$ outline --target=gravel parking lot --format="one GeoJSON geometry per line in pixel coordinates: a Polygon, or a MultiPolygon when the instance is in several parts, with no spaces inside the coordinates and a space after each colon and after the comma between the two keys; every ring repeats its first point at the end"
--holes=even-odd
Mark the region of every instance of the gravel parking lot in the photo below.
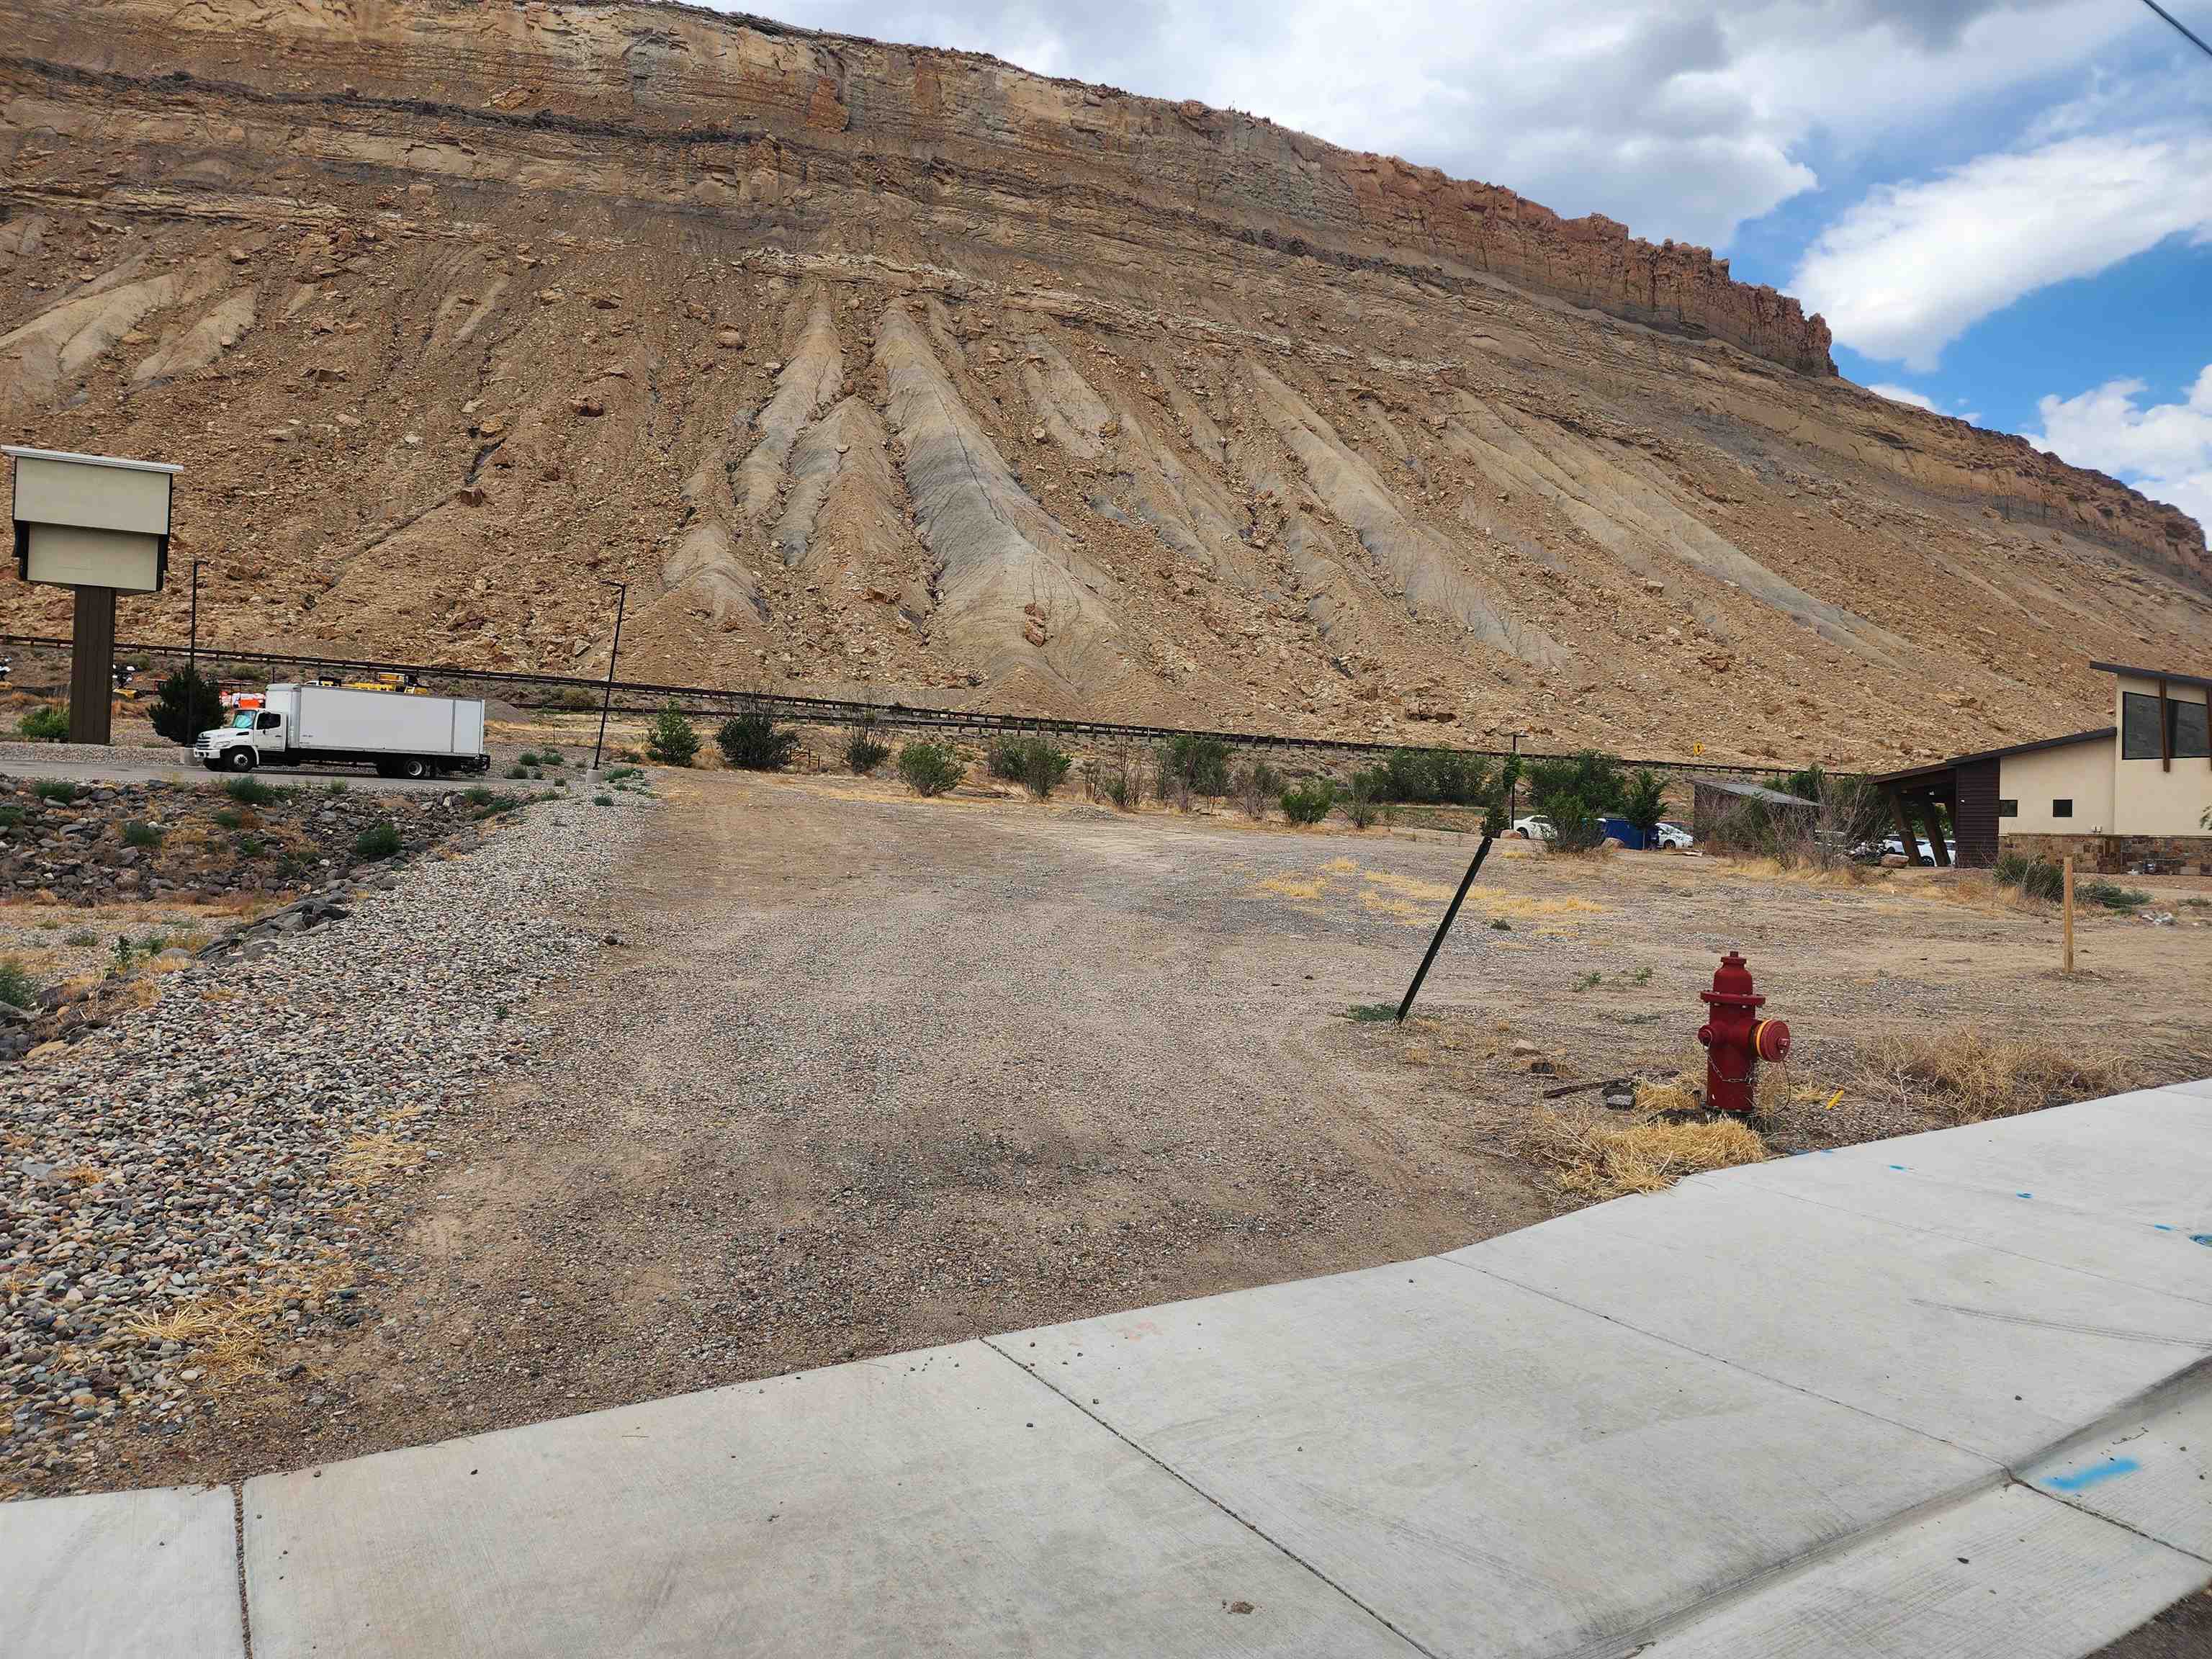
{"type": "MultiPolygon", "coordinates": [[[[298,1102],[297,1180],[417,1099],[431,1108],[396,1133],[426,1158],[367,1161],[351,1188],[269,1201],[292,1261],[348,1226],[356,1295],[340,1310],[303,1299],[301,1330],[166,1432],[120,1432],[91,1480],[105,1484],[234,1476],[988,1332],[1435,1251],[1538,1219],[1574,1200],[1501,1128],[1554,1085],[1680,1054],[1719,951],[1739,945],[1800,1036],[1799,1079],[1825,1086],[1861,1036],[1884,1026],[2034,1028],[2129,1049],[2150,1073],[2203,1074],[2192,998],[2212,957],[2212,929],[2095,918],[2081,927],[2082,974],[2062,981],[2048,916],[1959,894],[1929,872],[1831,887],[1655,854],[1584,865],[1500,848],[1407,1030],[1346,1018],[1352,1006],[1396,999],[1472,848],[1452,838],[1255,829],[1238,821],[1004,799],[912,800],[886,781],[656,773],[659,807],[543,808],[468,861],[425,866],[426,892],[396,894],[391,963],[365,963],[381,931],[331,934],[345,1020],[335,1063],[303,1039],[283,1070],[332,1079],[319,1093],[283,1091],[247,1066],[224,1084],[298,1102]],[[522,986],[505,1022],[479,1006],[470,1024],[399,1007],[410,987],[443,1008],[469,1004],[460,983],[522,986]],[[378,1055],[422,1044],[386,1079],[378,1055]]],[[[1806,1133],[1862,1133],[1850,1101],[1806,1133]]]]}

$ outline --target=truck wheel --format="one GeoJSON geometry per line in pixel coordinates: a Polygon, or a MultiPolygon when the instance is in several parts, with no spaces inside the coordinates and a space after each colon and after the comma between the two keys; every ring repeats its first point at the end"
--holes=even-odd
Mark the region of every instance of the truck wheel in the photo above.
{"type": "Polygon", "coordinates": [[[240,745],[228,751],[224,760],[231,771],[244,773],[252,771],[258,762],[258,754],[251,746],[240,745]]]}
{"type": "Polygon", "coordinates": [[[424,760],[417,757],[410,757],[399,760],[396,764],[397,775],[411,780],[419,780],[430,775],[430,768],[424,760]]]}

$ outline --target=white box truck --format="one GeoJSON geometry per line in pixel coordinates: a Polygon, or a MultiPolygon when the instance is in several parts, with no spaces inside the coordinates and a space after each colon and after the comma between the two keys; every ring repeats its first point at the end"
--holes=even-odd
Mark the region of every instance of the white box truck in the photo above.
{"type": "Polygon", "coordinates": [[[251,771],[258,766],[337,763],[373,765],[381,776],[420,778],[459,772],[483,773],[490,763],[483,745],[484,703],[476,700],[295,684],[270,684],[260,708],[237,710],[228,725],[201,732],[194,743],[193,756],[211,770],[251,771]]]}

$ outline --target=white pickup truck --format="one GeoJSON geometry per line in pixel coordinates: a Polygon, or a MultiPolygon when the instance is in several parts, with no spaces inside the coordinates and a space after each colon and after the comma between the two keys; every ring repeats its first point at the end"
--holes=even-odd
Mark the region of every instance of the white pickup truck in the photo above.
{"type": "Polygon", "coordinates": [[[261,709],[240,709],[228,725],[201,732],[193,744],[193,756],[210,770],[250,771],[259,766],[335,763],[371,764],[381,776],[416,778],[489,769],[489,757],[483,746],[484,707],[483,701],[287,683],[269,685],[261,709]]]}

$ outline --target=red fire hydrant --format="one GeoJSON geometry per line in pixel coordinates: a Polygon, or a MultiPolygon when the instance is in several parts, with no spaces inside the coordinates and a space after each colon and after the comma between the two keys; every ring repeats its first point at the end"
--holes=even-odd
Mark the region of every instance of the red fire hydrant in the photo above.
{"type": "Polygon", "coordinates": [[[1711,1011],[1707,1023],[1699,1028],[1697,1039],[1708,1049],[1707,1109],[1748,1115],[1754,1109],[1757,1062],[1784,1060],[1790,1048],[1789,1029],[1782,1020],[1759,1018],[1754,1013],[1767,1000],[1755,990],[1744,957],[1733,950],[1724,956],[1714,975],[1712,988],[1698,994],[1711,1011]]]}

